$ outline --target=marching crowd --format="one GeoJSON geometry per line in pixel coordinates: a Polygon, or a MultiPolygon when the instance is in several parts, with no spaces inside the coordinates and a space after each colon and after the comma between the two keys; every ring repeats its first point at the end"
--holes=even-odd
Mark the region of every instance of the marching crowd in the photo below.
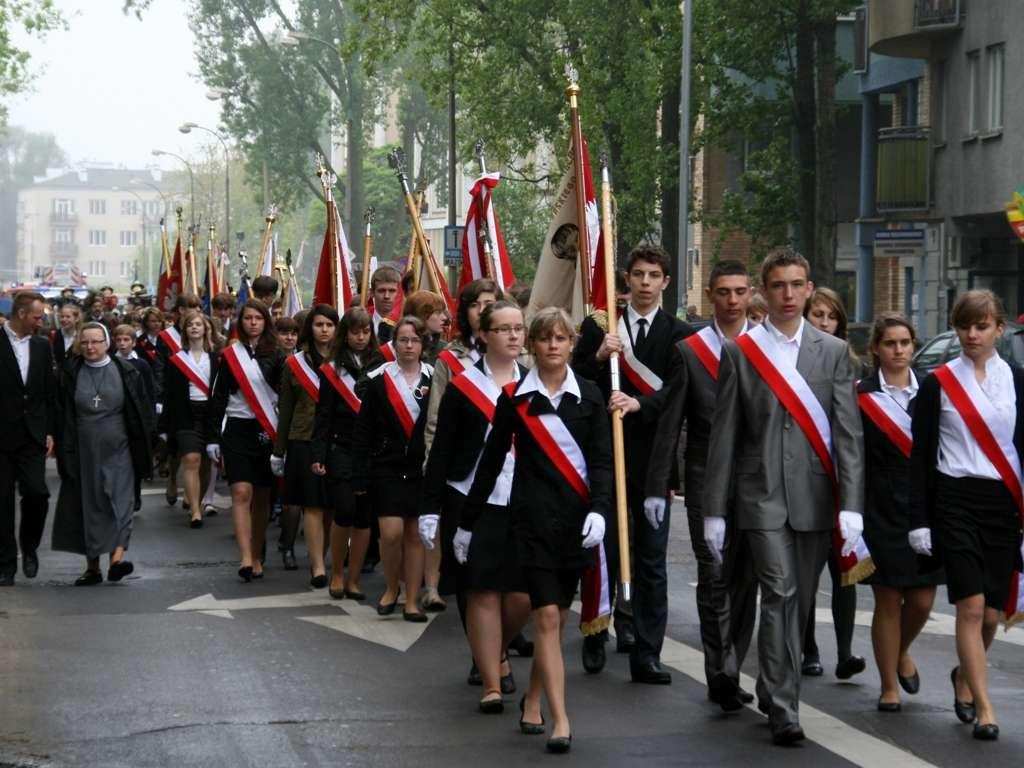
{"type": "Polygon", "coordinates": [[[807,261],[790,249],[775,250],[763,263],[756,295],[744,263],[719,261],[706,287],[714,318],[699,330],[659,309],[671,266],[662,249],[645,245],[632,250],[618,287],[620,316],[615,328],[597,311],[577,328],[565,310],[549,306],[526,318],[521,305],[487,278],[462,288],[453,318],[439,295],[403,291],[400,273],[383,266],[370,279],[368,308],[319,306],[282,318],[274,279],[257,278],[246,301],[218,294],[204,315],[199,297],[184,293],[170,312],[141,308],[115,325],[100,307],[63,304],[54,329],[43,333],[44,301],[38,293],[18,293],[0,339],[0,585],[13,586],[20,550],[23,575],[35,578],[48,501],[43,462],[55,455],[60,478],[51,547],[86,556],[80,587],[121,580],[135,568],[127,556],[142,481],[165,467],[168,504],[175,505],[181,474],[189,526],[202,529],[218,473],[229,485],[240,580],[264,579],[271,511],[278,508],[284,569],[297,569],[294,545],[301,526],[308,553],[309,584],[339,600],[366,600],[359,578],[379,561],[386,586],[375,602],[378,614],[420,623],[454,596],[473,660],[469,682],[483,686],[478,711],[499,714],[516,686],[506,659],[510,649],[535,660],[518,709],[523,734],[547,734],[548,751],[569,752],[573,737],[566,705],[562,642],[568,610],[579,591],[582,599],[583,665],[591,673],[603,669],[610,622],[637,684],[670,684],[660,659],[668,615],[666,557],[673,495],[684,487],[687,522],[698,565],[697,604],[710,700],[729,712],[754,701],[769,718],[775,744],[803,740],[798,708],[801,676],[824,674],[812,620],[819,577],[829,567],[840,680],[862,673],[867,662],[852,652],[857,582],[871,584],[875,606],[871,634],[881,685],[878,710],[899,712],[901,692],[917,694],[921,681],[910,650],[943,583],[956,610],[957,667],[951,671],[955,713],[982,740],[997,739],[999,729],[986,682],[985,657],[999,621],[1015,617],[1020,582],[1024,371],[1013,370],[994,350],[1006,318],[993,293],[973,290],[959,296],[950,316],[964,353],[924,379],[911,369],[916,333],[907,317],[885,312],[874,321],[866,361],[845,344],[847,317],[837,293],[812,283],[807,261]],[[631,552],[619,552],[610,413],[622,413],[631,552]],[[738,685],[759,609],[758,682],[753,694],[738,685]],[[620,557],[632,557],[632,596],[615,581],[620,557]],[[21,498],[20,526],[15,527],[15,487],[21,498]],[[622,372],[612,389],[613,358],[622,372]]]}

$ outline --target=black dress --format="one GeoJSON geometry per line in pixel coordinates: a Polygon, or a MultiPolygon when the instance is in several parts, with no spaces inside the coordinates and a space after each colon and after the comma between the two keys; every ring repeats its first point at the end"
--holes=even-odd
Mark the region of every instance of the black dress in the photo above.
{"type": "Polygon", "coordinates": [[[423,474],[424,450],[424,433],[432,374],[431,366],[421,362],[420,378],[409,395],[419,407],[412,425],[411,433],[407,433],[400,414],[392,404],[387,391],[394,385],[399,390],[406,386],[397,363],[390,363],[373,370],[358,383],[356,391],[362,402],[355,430],[353,444],[353,480],[356,493],[368,491],[376,517],[418,517],[418,500],[423,474]],[[397,370],[397,383],[392,375],[397,370]]]}
{"type": "MultiPolygon", "coordinates": [[[[440,514],[439,544],[442,553],[440,594],[451,594],[457,591],[477,590],[507,592],[524,592],[526,588],[512,532],[509,506],[487,503],[475,524],[467,562],[460,565],[455,558],[452,544],[483,448],[490,420],[459,387],[457,380],[466,374],[459,374],[449,382],[439,405],[435,435],[425,470],[421,514],[440,514]]],[[[481,358],[473,367],[483,374],[484,364],[481,358]]],[[[522,379],[527,370],[520,365],[518,378],[522,379]]]]}
{"type": "MultiPolygon", "coordinates": [[[[910,461],[862,410],[863,431],[865,444],[865,492],[864,538],[876,570],[864,583],[904,589],[932,586],[942,582],[942,570],[922,570],[908,540],[910,525],[909,501],[910,491],[910,461]]],[[[882,392],[877,371],[859,382],[858,393],[882,392]]],[[[907,410],[913,416],[916,400],[911,400],[907,410]]]]}
{"type": "Polygon", "coordinates": [[[474,481],[461,515],[460,527],[471,532],[486,510],[487,501],[514,440],[516,460],[509,506],[516,549],[534,608],[552,604],[568,607],[582,571],[594,562],[595,550],[582,548],[582,526],[589,512],[595,512],[608,519],[612,508],[612,469],[610,429],[603,398],[596,384],[576,376],[581,397],[564,393],[556,410],[544,393],[521,394],[526,377],[511,395],[503,392],[497,403],[492,431],[487,440],[474,481]],[[589,504],[576,492],[538,443],[517,409],[517,405],[528,400],[527,415],[556,414],[581,450],[587,465],[590,499],[589,504]]]}

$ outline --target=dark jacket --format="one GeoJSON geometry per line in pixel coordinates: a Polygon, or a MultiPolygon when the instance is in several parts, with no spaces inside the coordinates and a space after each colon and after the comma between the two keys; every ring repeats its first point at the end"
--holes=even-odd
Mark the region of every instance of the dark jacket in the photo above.
{"type": "MultiPolygon", "coordinates": [[[[56,550],[85,554],[85,547],[80,484],[80,462],[82,458],[79,453],[75,391],[78,377],[84,362],[79,356],[66,362],[59,393],[57,412],[56,457],[61,483],[55,514],[52,535],[52,547],[56,550]]],[[[133,470],[137,479],[150,477],[152,473],[152,459],[150,451],[150,437],[154,429],[154,407],[149,401],[141,376],[134,367],[113,356],[112,363],[121,375],[125,393],[123,414],[125,431],[128,437],[133,470]]],[[[92,460],[101,461],[103,457],[88,457],[92,460]]]]}
{"type": "MultiPolygon", "coordinates": [[[[641,395],[625,375],[620,375],[621,388],[624,393],[638,399],[641,407],[639,412],[627,414],[624,420],[624,441],[627,460],[627,478],[630,484],[642,490],[646,478],[648,461],[655,434],[666,397],[665,387],[649,395],[641,395]]],[[[638,359],[665,382],[669,378],[674,344],[692,333],[692,327],[659,309],[648,330],[644,344],[636,353],[638,359]]],[[[598,386],[606,403],[610,394],[610,373],[608,361],[598,361],[595,356],[606,334],[592,316],[584,319],[572,358],[572,368],[579,376],[592,381],[598,386]]]]}
{"type": "Polygon", "coordinates": [[[24,429],[32,440],[41,446],[45,446],[46,435],[54,435],[56,427],[55,410],[57,385],[51,348],[45,336],[32,336],[29,341],[29,362],[27,382],[23,382],[17,360],[6,331],[0,327],[0,434],[9,439],[24,429]]]}
{"type": "Polygon", "coordinates": [[[473,484],[463,510],[460,527],[470,531],[485,506],[508,452],[515,444],[516,460],[509,506],[521,564],[525,567],[552,569],[581,569],[593,562],[594,550],[582,549],[582,527],[587,514],[592,511],[602,515],[611,525],[612,497],[612,463],[610,426],[601,392],[593,382],[577,377],[582,399],[565,394],[554,412],[547,397],[535,394],[529,404],[529,414],[557,413],[579,446],[586,460],[591,499],[588,507],[537,443],[516,409],[516,404],[528,396],[502,394],[497,403],[492,430],[484,448],[473,484]]]}
{"type": "MultiPolygon", "coordinates": [[[[189,394],[190,380],[180,371],[175,363],[168,359],[164,371],[163,407],[159,420],[159,432],[170,435],[178,431],[191,430],[193,427],[189,394]]],[[[211,383],[216,380],[220,362],[220,351],[212,351],[210,355],[210,377],[211,383]]]]}
{"type": "MultiPolygon", "coordinates": [[[[886,510],[889,518],[903,518],[909,523],[910,485],[910,461],[862,410],[861,412],[865,447],[865,527],[873,514],[876,510],[886,510]]],[[[882,391],[877,371],[860,381],[857,386],[858,394],[882,391]]],[[[909,402],[908,413],[913,417],[918,400],[917,396],[909,402]]]]}
{"type": "Polygon", "coordinates": [[[357,387],[357,393],[362,402],[354,433],[353,446],[353,483],[357,491],[367,490],[371,481],[394,479],[414,479],[422,477],[425,450],[423,437],[427,414],[431,381],[429,366],[421,375],[418,386],[423,395],[420,400],[420,410],[411,437],[407,436],[387,395],[385,386],[386,368],[371,377],[364,377],[357,387]]]}
{"type": "MultiPolygon", "coordinates": [[[[229,364],[218,364],[217,375],[212,388],[208,417],[208,435],[212,443],[221,443],[222,428],[229,397],[240,389],[229,364]]],[[[239,342],[243,353],[247,352],[256,359],[266,382],[275,391],[279,391],[285,360],[285,353],[277,349],[270,353],[254,355],[247,346],[239,342]]],[[[170,367],[174,365],[168,361],[167,366],[170,367]]]]}
{"type": "MultiPolygon", "coordinates": [[[[320,372],[320,395],[316,409],[314,429],[311,445],[313,462],[326,466],[328,480],[352,480],[352,453],[357,414],[337,392],[332,384],[320,372]]],[[[349,355],[343,367],[357,383],[365,372],[379,366],[382,361],[378,355],[374,355],[363,368],[358,366],[349,355]]]]}
{"type": "Polygon", "coordinates": [[[136,337],[135,349],[140,358],[144,360],[151,366],[155,366],[158,353],[159,337],[156,343],[150,343],[148,336],[145,332],[141,332],[136,337]]]}
{"type": "Polygon", "coordinates": [[[65,347],[65,342],[61,328],[57,327],[49,332],[49,337],[56,371],[61,371],[66,360],[74,355],[70,347],[65,347]]]}

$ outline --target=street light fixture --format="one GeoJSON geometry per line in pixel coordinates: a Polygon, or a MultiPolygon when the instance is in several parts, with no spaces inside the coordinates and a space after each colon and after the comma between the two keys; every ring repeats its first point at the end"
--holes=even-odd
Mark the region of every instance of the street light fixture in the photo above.
{"type": "Polygon", "coordinates": [[[189,134],[194,129],[202,130],[214,136],[220,143],[224,151],[225,159],[225,233],[230,233],[231,229],[230,222],[230,177],[229,173],[230,155],[228,146],[224,138],[219,132],[193,122],[186,122],[179,126],[179,131],[184,134],[189,134]]]}
{"type": "Polygon", "coordinates": [[[169,156],[177,159],[183,163],[188,170],[190,181],[190,216],[191,226],[194,231],[195,225],[195,209],[194,186],[194,172],[189,162],[183,157],[174,153],[165,151],[158,149],[152,149],[152,155],[156,157],[165,156],[169,156]]]}

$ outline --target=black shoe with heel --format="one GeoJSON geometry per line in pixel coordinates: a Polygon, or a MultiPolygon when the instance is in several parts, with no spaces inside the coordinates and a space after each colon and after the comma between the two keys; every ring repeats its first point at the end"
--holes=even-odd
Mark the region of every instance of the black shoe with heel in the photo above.
{"type": "MultiPolygon", "coordinates": [[[[545,723],[542,713],[540,723],[533,723],[526,721],[522,716],[519,721],[520,732],[525,735],[540,735],[546,732],[545,723]]],[[[519,703],[521,715],[525,715],[525,693],[519,703]]]]}
{"type": "Polygon", "coordinates": [[[551,753],[558,754],[564,754],[570,752],[572,741],[572,734],[566,737],[550,737],[546,743],[546,750],[551,753]]]}
{"type": "Polygon", "coordinates": [[[975,724],[973,731],[973,738],[978,740],[991,741],[998,740],[999,732],[999,726],[993,722],[986,724],[975,724]]]}
{"type": "Polygon", "coordinates": [[[951,672],[950,678],[954,691],[954,710],[956,715],[960,721],[966,724],[973,723],[977,717],[975,706],[973,701],[969,702],[961,701],[957,698],[956,690],[957,676],[959,671],[959,667],[955,667],[951,672]]]}

